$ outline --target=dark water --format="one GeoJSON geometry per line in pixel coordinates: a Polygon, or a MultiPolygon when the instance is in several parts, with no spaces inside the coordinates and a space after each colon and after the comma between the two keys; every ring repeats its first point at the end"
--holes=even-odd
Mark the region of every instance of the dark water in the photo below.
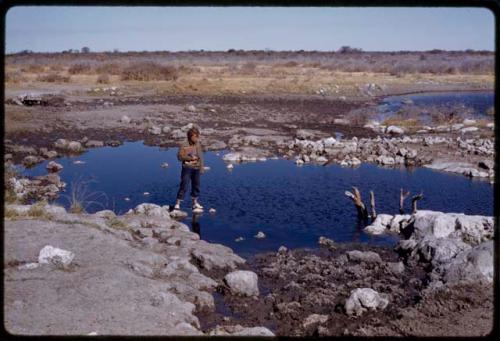
{"type": "Polygon", "coordinates": [[[429,106],[450,107],[461,106],[464,108],[469,108],[473,117],[478,118],[487,115],[487,110],[494,106],[494,93],[491,91],[475,91],[473,92],[441,92],[429,93],[413,94],[398,96],[390,96],[385,98],[378,107],[378,110],[380,115],[379,119],[384,119],[395,113],[406,105],[400,102],[409,99],[413,101],[413,105],[421,107],[429,106]]]}
{"type": "MultiPolygon", "coordinates": [[[[459,175],[452,175],[422,168],[412,171],[381,168],[367,163],[355,169],[331,165],[326,167],[314,165],[296,166],[292,161],[281,159],[254,163],[236,164],[231,172],[227,170],[221,155],[206,153],[206,165],[212,168],[202,176],[201,201],[207,211],[195,221],[195,227],[199,226],[201,237],[207,241],[225,244],[243,256],[261,251],[276,250],[281,244],[290,247],[316,247],[319,236],[325,236],[339,242],[355,241],[379,244],[393,244],[396,238],[387,236],[375,237],[364,234],[357,226],[356,212],[352,203],[343,193],[354,185],[359,187],[366,202],[370,188],[375,192],[378,213],[397,213],[400,187],[411,190],[415,194],[423,189],[424,197],[419,204],[419,208],[471,214],[493,215],[493,186],[487,182],[469,179],[459,175]],[[266,234],[266,239],[257,239],[253,237],[260,230],[266,234]],[[218,210],[213,216],[207,212],[210,206],[218,210]],[[240,236],[246,239],[240,242],[234,240],[240,236]]],[[[60,174],[63,181],[67,182],[66,194],[71,192],[71,182],[77,179],[95,179],[89,185],[89,190],[105,192],[108,200],[101,198],[102,206],[91,204],[87,211],[92,212],[106,208],[121,214],[140,203],[147,202],[162,205],[173,205],[178,187],[181,167],[176,159],[176,149],[162,150],[157,147],[149,147],[135,141],[116,148],[108,147],[93,149],[78,157],[62,158],[58,160],[64,167],[60,174]],[[170,166],[165,169],[159,166],[166,161],[170,166]],[[76,160],[86,161],[81,165],[72,164],[76,160]],[[143,192],[151,192],[148,197],[143,192]]],[[[26,175],[46,175],[45,162],[36,167],[25,171],[26,175]]],[[[187,194],[182,206],[190,215],[184,222],[192,226],[189,195],[187,194]]],[[[56,200],[68,207],[68,198],[62,197],[56,200]]]]}

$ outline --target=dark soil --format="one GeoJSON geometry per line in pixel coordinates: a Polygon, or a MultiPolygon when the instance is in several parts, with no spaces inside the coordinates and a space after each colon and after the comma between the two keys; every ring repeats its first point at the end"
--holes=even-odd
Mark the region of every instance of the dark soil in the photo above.
{"type": "Polygon", "coordinates": [[[398,336],[421,335],[433,336],[484,335],[490,332],[492,324],[492,316],[493,306],[492,286],[478,284],[460,285],[434,291],[425,290],[428,275],[420,265],[405,266],[403,272],[394,271],[394,266],[399,259],[397,253],[386,247],[376,247],[363,244],[336,244],[330,248],[288,250],[258,255],[249,261],[250,268],[259,275],[260,299],[231,296],[222,286],[216,296],[216,313],[199,316],[203,330],[209,330],[217,325],[265,326],[279,336],[398,336]],[[358,288],[370,288],[390,296],[389,306],[382,311],[369,311],[358,317],[350,317],[345,313],[344,305],[352,290],[358,288]],[[360,262],[348,259],[346,252],[351,250],[372,251],[380,255],[382,262],[360,262]],[[311,314],[328,315],[327,322],[303,326],[304,320],[311,314]],[[475,326],[474,331],[454,323],[461,319],[475,326]]]}

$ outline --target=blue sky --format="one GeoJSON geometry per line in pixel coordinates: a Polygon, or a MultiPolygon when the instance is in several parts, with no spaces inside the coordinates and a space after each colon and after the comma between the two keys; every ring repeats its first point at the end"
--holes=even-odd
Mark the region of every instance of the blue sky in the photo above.
{"type": "Polygon", "coordinates": [[[109,51],[116,49],[123,51],[161,50],[177,51],[196,50],[258,49],[285,50],[311,50],[330,51],[346,45],[370,51],[419,50],[441,49],[450,50],[474,49],[479,50],[494,50],[494,15],[488,9],[476,8],[323,8],[306,7],[300,8],[256,7],[75,7],[24,6],[11,8],[6,15],[6,53],[27,49],[39,52],[48,52],[77,49],[87,45],[93,51],[109,51]]]}

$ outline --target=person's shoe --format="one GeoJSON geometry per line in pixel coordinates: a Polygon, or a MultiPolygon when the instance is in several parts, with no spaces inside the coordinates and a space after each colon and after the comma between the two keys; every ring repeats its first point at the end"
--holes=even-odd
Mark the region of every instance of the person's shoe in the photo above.
{"type": "Polygon", "coordinates": [[[200,204],[196,198],[193,198],[192,206],[193,212],[194,210],[198,211],[202,211],[203,210],[203,206],[200,204]]]}
{"type": "Polygon", "coordinates": [[[176,200],[175,207],[174,205],[174,210],[180,210],[180,206],[181,200],[176,200]]]}

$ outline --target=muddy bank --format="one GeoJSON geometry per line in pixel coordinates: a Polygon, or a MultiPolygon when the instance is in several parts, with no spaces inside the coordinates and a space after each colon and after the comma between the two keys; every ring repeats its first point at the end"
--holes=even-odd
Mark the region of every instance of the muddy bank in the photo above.
{"type": "Polygon", "coordinates": [[[491,241],[493,222],[491,218],[457,215],[463,222],[454,221],[453,214],[423,211],[416,215],[414,224],[418,232],[409,237],[404,237],[395,249],[358,244],[338,244],[331,240],[320,238],[319,249],[307,249],[287,250],[284,246],[276,253],[261,254],[249,260],[248,264],[259,276],[261,300],[221,295],[218,305],[229,307],[232,314],[227,318],[227,311],[216,309],[215,314],[200,316],[202,328],[210,328],[215,325],[232,324],[250,325],[257,324],[268,327],[278,335],[299,336],[485,336],[493,330],[493,245],[491,241]],[[416,243],[411,252],[402,251],[404,245],[416,243]],[[461,225],[465,233],[457,232],[455,224],[461,225]],[[433,232],[423,233],[424,227],[432,227],[433,232]],[[449,235],[443,233],[444,226],[448,227],[449,235]],[[482,219],[490,219],[483,228],[482,219]],[[464,223],[476,219],[476,223],[464,223]]]}

